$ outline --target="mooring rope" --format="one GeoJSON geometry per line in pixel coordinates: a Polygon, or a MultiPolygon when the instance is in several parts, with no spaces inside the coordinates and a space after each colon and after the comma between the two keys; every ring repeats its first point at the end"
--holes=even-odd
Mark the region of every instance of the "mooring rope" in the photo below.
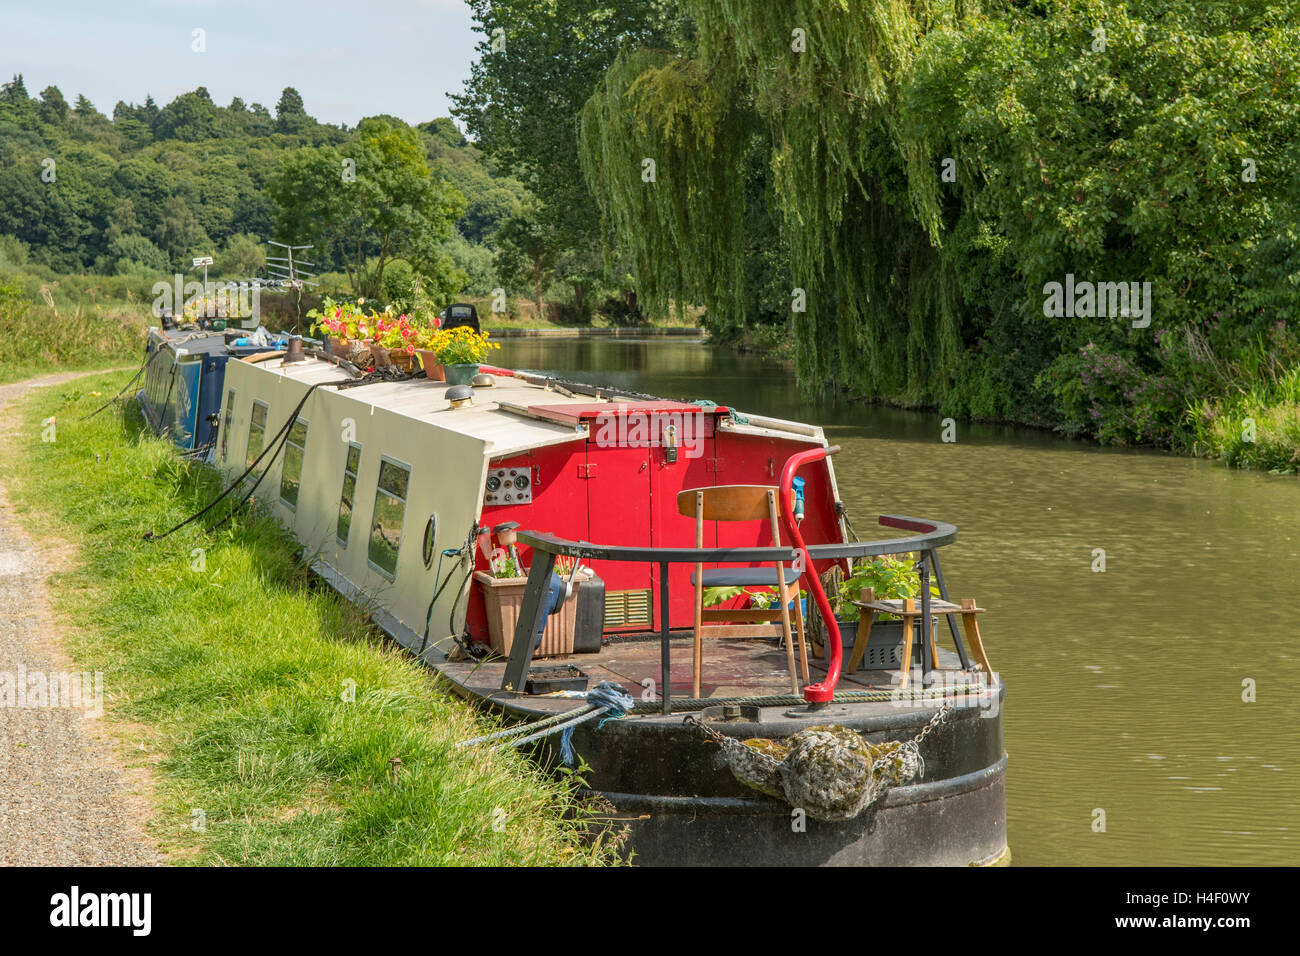
{"type": "MultiPolygon", "coordinates": [[[[698,698],[673,698],[670,702],[670,711],[700,710],[709,706],[722,705],[777,706],[806,704],[804,697],[789,694],[762,696],[698,698]]],[[[854,703],[889,702],[899,700],[900,688],[836,693],[832,699],[833,703],[854,703]]],[[[946,697],[981,693],[989,688],[976,685],[966,685],[961,687],[914,691],[902,689],[901,694],[918,696],[922,700],[940,700],[946,697]]],[[[662,700],[639,700],[634,702],[631,713],[661,712],[662,700]]]]}
{"type": "Polygon", "coordinates": [[[93,411],[78,419],[78,422],[86,421],[99,413],[112,404],[125,393],[128,388],[137,381],[153,361],[160,353],[162,349],[157,349],[145,360],[132,378],[111,398],[93,411]]]}
{"type": "MultiPolygon", "coordinates": [[[[494,740],[501,739],[537,730],[555,723],[567,720],[575,716],[575,711],[568,711],[547,717],[532,723],[524,723],[485,735],[467,740],[456,742],[456,747],[468,747],[494,740]]],[[[585,707],[576,713],[585,713],[590,707],[585,707]]]]}
{"type": "Polygon", "coordinates": [[[586,705],[577,711],[553,715],[534,722],[492,733],[457,743],[456,747],[465,747],[523,734],[527,735],[498,746],[498,750],[513,749],[561,732],[561,759],[566,766],[572,766],[575,759],[572,743],[572,733],[577,726],[599,717],[605,716],[597,730],[608,720],[621,718],[629,713],[634,700],[622,685],[603,680],[599,685],[588,692],[586,705]]]}

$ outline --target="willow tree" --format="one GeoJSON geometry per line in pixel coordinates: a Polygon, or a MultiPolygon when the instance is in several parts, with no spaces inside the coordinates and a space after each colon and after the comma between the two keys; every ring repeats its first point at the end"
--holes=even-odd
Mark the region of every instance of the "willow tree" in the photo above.
{"type": "Polygon", "coordinates": [[[584,171],[600,203],[609,239],[631,255],[639,293],[652,311],[664,311],[670,300],[699,302],[717,316],[746,308],[740,292],[746,205],[740,170],[746,144],[756,133],[765,138],[780,236],[771,237],[789,251],[793,287],[789,290],[800,378],[814,388],[843,383],[861,392],[907,402],[932,401],[960,354],[959,301],[954,272],[939,251],[942,213],[937,172],[899,110],[899,86],[926,31],[953,21],[952,5],[894,0],[849,4],[807,0],[684,0],[698,31],[687,51],[630,51],[616,61],[583,110],[581,140],[584,171]]]}

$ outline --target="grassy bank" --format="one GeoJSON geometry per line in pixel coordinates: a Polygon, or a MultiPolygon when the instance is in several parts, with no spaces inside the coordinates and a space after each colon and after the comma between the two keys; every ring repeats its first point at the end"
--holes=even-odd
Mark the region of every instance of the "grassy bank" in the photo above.
{"type": "Polygon", "coordinates": [[[1192,408],[1190,414],[1195,434],[1195,450],[1200,454],[1220,458],[1229,466],[1288,474],[1300,473],[1300,365],[1288,371],[1258,376],[1255,381],[1217,402],[1206,402],[1192,408]]]}
{"type": "Polygon", "coordinates": [[[129,363],[142,354],[147,312],[143,307],[128,303],[105,305],[61,302],[49,287],[42,287],[35,301],[19,283],[7,282],[0,278],[0,385],[50,372],[82,370],[129,363]]]}
{"type": "Polygon", "coordinates": [[[191,526],[156,544],[142,540],[144,531],[164,529],[209,501],[220,487],[211,470],[179,461],[168,444],[140,435],[141,422],[135,406],[115,407],[84,423],[75,420],[97,404],[90,391],[112,395],[130,375],[117,372],[33,392],[23,401],[0,464],[21,518],[34,534],[55,533],[79,545],[79,569],[55,580],[57,608],[68,627],[68,649],[81,669],[103,671],[107,714],[131,753],[150,760],[159,797],[156,833],[175,858],[201,863],[275,865],[540,864],[605,862],[607,853],[583,845],[568,788],[534,770],[522,757],[456,749],[453,744],[483,731],[486,724],[436,688],[430,674],[381,640],[359,611],[317,583],[294,555],[294,542],[265,515],[241,516],[215,537],[191,526]],[[55,441],[42,442],[42,423],[54,416],[55,441]]]}

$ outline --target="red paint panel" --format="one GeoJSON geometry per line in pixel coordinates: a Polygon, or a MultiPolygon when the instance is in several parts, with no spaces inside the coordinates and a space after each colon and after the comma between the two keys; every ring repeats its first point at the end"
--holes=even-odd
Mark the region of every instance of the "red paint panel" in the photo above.
{"type": "MultiPolygon", "coordinates": [[[[667,450],[656,441],[633,446],[597,442],[594,428],[591,438],[491,462],[493,467],[529,467],[533,470],[534,498],[530,504],[485,507],[481,523],[491,527],[511,519],[523,529],[548,532],[571,539],[629,546],[694,546],[695,518],[678,514],[676,498],[682,490],[726,484],[775,485],[782,465],[791,454],[808,447],[808,443],[715,430],[712,413],[697,418],[702,436],[691,435],[692,446],[679,445],[676,462],[669,462],[667,450]]],[[[803,533],[809,545],[841,540],[827,468],[819,462],[800,471],[806,482],[803,533]]],[[[610,591],[653,588],[654,627],[659,627],[656,565],[597,561],[595,569],[610,591]]],[[[705,546],[771,545],[768,521],[706,523],[705,546]]],[[[690,565],[670,566],[670,627],[693,627],[694,604],[690,565]]],[[[480,588],[472,586],[468,623],[473,639],[487,641],[486,617],[480,588]]],[[[661,406],[657,410],[663,417],[652,431],[659,435],[667,421],[682,421],[661,406]]],[[[531,563],[531,550],[523,548],[520,555],[525,564],[531,563]]],[[[475,562],[479,569],[487,566],[480,550],[475,562]]]]}

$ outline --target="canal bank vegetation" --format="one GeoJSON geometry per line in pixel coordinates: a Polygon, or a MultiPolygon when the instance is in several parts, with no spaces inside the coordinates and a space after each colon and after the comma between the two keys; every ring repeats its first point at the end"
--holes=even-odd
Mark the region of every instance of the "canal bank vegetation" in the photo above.
{"type": "Polygon", "coordinates": [[[67,646],[79,669],[104,671],[105,710],[131,755],[149,763],[160,798],[155,834],[176,859],[209,864],[289,865],[541,864],[610,862],[607,844],[583,842],[584,814],[566,783],[543,776],[516,753],[500,755],[454,747],[490,727],[436,687],[429,672],[381,641],[362,613],[316,582],[295,554],[295,542],[265,514],[247,512],[211,537],[192,526],[156,543],[143,540],[144,531],[161,531],[204,505],[221,488],[215,471],[178,459],[172,444],[146,436],[135,404],[116,406],[85,422],[78,419],[120,388],[129,375],[116,372],[30,393],[0,461],[13,500],[31,532],[68,538],[78,547],[79,569],[55,580],[57,608],[69,624],[67,646]]]}
{"type": "MultiPolygon", "coordinates": [[[[614,4],[625,43],[588,43],[583,77],[596,76],[595,92],[578,106],[576,160],[598,208],[607,264],[631,271],[642,308],[654,317],[676,302],[698,302],[717,338],[792,344],[798,378],[809,391],[844,389],[869,400],[941,410],[944,415],[1026,423],[1104,442],[1224,455],[1236,463],[1275,463],[1289,445],[1285,381],[1298,362],[1300,293],[1300,117],[1293,94],[1300,80],[1300,4],[1287,0],[1230,6],[1160,2],[935,5],[901,0],[848,5],[796,0],[664,0],[635,6],[614,4]],[[1268,449],[1239,449],[1205,421],[1249,415],[1268,449]],[[1265,370],[1253,354],[1263,343],[1272,364],[1265,370]]],[[[530,107],[524,85],[511,94],[511,65],[483,57],[469,86],[478,92],[485,136],[519,125],[530,107]]],[[[476,4],[481,29],[528,21],[542,0],[476,4]]],[[[553,15],[583,22],[606,3],[574,1],[553,15]]]]}
{"type": "Polygon", "coordinates": [[[0,385],[54,371],[77,370],[128,364],[141,352],[146,325],[140,317],[141,310],[130,305],[101,305],[89,297],[63,294],[62,290],[43,285],[38,288],[39,303],[33,303],[23,285],[0,278],[0,385]]]}

